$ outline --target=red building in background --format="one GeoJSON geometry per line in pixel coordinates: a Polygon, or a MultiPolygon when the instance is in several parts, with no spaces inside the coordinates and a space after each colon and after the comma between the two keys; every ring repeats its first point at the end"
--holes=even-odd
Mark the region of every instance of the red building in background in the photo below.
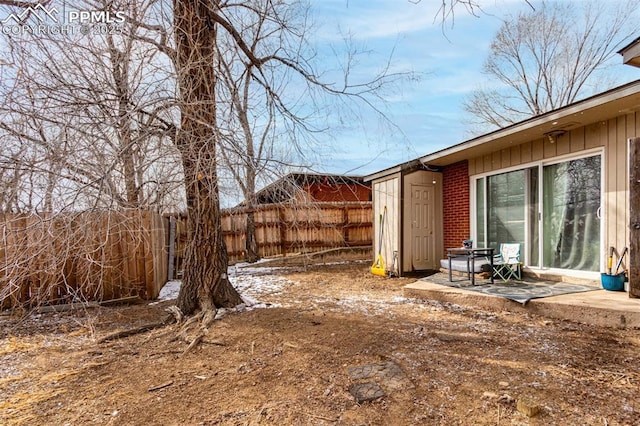
{"type": "Polygon", "coordinates": [[[286,202],[300,203],[319,202],[366,202],[371,201],[371,182],[363,182],[363,178],[359,176],[321,174],[291,173],[260,190],[257,194],[257,204],[287,203],[286,202]]]}

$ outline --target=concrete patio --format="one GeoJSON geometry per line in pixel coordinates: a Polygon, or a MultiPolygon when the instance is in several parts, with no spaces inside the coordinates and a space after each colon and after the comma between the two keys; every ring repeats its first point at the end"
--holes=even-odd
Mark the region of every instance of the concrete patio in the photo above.
{"type": "Polygon", "coordinates": [[[405,286],[403,294],[407,297],[422,298],[497,311],[507,311],[517,313],[528,313],[550,318],[608,327],[640,329],[640,299],[632,299],[628,297],[628,293],[623,291],[608,291],[603,289],[585,292],[566,294],[529,300],[526,304],[520,303],[498,296],[484,294],[462,288],[455,288],[429,281],[429,277],[425,277],[405,286]]]}

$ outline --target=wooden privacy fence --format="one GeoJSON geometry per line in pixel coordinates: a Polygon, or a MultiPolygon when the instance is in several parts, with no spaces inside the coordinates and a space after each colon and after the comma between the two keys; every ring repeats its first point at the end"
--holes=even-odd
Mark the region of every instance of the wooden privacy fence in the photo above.
{"type": "MultiPolygon", "coordinates": [[[[133,210],[129,211],[98,211],[52,215],[18,214],[0,214],[0,308],[118,299],[133,296],[149,299],[156,298],[169,273],[170,277],[177,276],[173,271],[180,271],[187,238],[186,218],[182,216],[164,216],[146,211],[133,210]]],[[[372,211],[370,202],[352,202],[348,203],[328,203],[263,205],[253,210],[259,254],[264,257],[317,251],[339,247],[372,246],[372,211]]],[[[223,211],[222,227],[230,262],[244,261],[248,209],[237,208],[223,211]]]]}
{"type": "MultiPolygon", "coordinates": [[[[372,246],[372,211],[371,202],[331,202],[333,203],[285,204],[271,204],[259,206],[253,209],[259,255],[265,257],[305,252],[310,252],[339,247],[372,246]]],[[[245,260],[246,231],[247,217],[251,210],[244,208],[223,210],[222,219],[222,227],[230,262],[236,262],[245,260]]],[[[169,267],[179,276],[187,237],[185,216],[173,216],[171,220],[172,227],[168,233],[175,235],[174,244],[170,251],[173,255],[173,261],[169,267]]]]}
{"type": "Polygon", "coordinates": [[[134,296],[150,299],[156,298],[162,285],[166,282],[167,265],[166,232],[168,220],[160,215],[145,211],[122,211],[88,212],[52,215],[0,214],[0,306],[4,308],[87,301],[99,301],[134,296]]]}

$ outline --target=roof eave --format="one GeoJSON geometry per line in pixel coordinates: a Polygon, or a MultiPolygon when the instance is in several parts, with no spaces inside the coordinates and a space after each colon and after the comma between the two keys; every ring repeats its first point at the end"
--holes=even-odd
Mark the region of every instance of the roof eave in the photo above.
{"type": "Polygon", "coordinates": [[[640,36],[619,51],[617,53],[623,56],[623,64],[640,67],[640,36]]]}
{"type": "MultiPolygon", "coordinates": [[[[567,123],[567,118],[577,117],[588,111],[627,97],[640,93],[640,79],[627,84],[593,96],[566,106],[540,115],[453,146],[418,158],[420,162],[427,164],[443,165],[438,160],[491,142],[508,139],[520,134],[531,133],[531,139],[542,137],[545,133],[560,129],[568,130],[563,126],[574,122],[570,120],[567,123]]],[[[576,127],[592,123],[579,122],[576,127]]],[[[451,164],[458,160],[455,159],[446,163],[451,164]]],[[[609,118],[603,116],[602,119],[609,118]]]]}

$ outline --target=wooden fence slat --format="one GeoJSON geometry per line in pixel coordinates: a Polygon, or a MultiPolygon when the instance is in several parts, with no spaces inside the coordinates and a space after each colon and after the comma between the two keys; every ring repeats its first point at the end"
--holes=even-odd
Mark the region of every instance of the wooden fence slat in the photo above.
{"type": "MultiPolygon", "coordinates": [[[[20,299],[25,303],[29,301],[31,295],[30,288],[30,278],[23,272],[26,270],[25,259],[16,256],[16,260],[14,264],[14,272],[13,274],[20,286],[20,299]]],[[[28,240],[27,219],[25,215],[19,215],[16,223],[16,227],[11,230],[17,244],[16,245],[16,254],[23,253],[29,256],[28,247],[28,240]]]]}
{"type": "Polygon", "coordinates": [[[145,242],[145,227],[142,220],[142,212],[136,211],[131,211],[132,215],[130,225],[130,229],[135,236],[135,251],[136,267],[137,273],[136,278],[137,284],[135,288],[142,289],[142,292],[146,293],[147,285],[146,263],[145,242]]]}
{"type": "Polygon", "coordinates": [[[169,243],[168,263],[168,269],[167,276],[168,280],[174,280],[175,263],[174,265],[175,254],[176,232],[176,218],[172,216],[169,219],[169,238],[168,245],[169,243]]]}
{"type": "Polygon", "coordinates": [[[103,290],[106,286],[105,296],[101,299],[114,299],[120,297],[119,291],[120,287],[119,283],[115,281],[112,273],[113,269],[111,263],[112,257],[110,239],[111,241],[111,215],[102,215],[100,222],[100,231],[98,236],[102,242],[102,246],[99,248],[100,252],[99,253],[101,260],[101,279],[103,290]]]}
{"type": "Polygon", "coordinates": [[[151,215],[150,244],[152,259],[153,275],[152,284],[152,288],[147,289],[147,298],[156,298],[159,293],[161,283],[166,282],[168,274],[168,255],[165,236],[163,231],[166,227],[163,218],[158,215],[151,215]]]}
{"type": "Polygon", "coordinates": [[[140,295],[144,298],[153,295],[149,298],[155,298],[154,279],[154,254],[152,250],[153,224],[151,216],[151,212],[140,212],[141,216],[141,226],[139,228],[141,231],[141,238],[143,242],[141,246],[143,254],[145,275],[145,293],[140,295]]]}

